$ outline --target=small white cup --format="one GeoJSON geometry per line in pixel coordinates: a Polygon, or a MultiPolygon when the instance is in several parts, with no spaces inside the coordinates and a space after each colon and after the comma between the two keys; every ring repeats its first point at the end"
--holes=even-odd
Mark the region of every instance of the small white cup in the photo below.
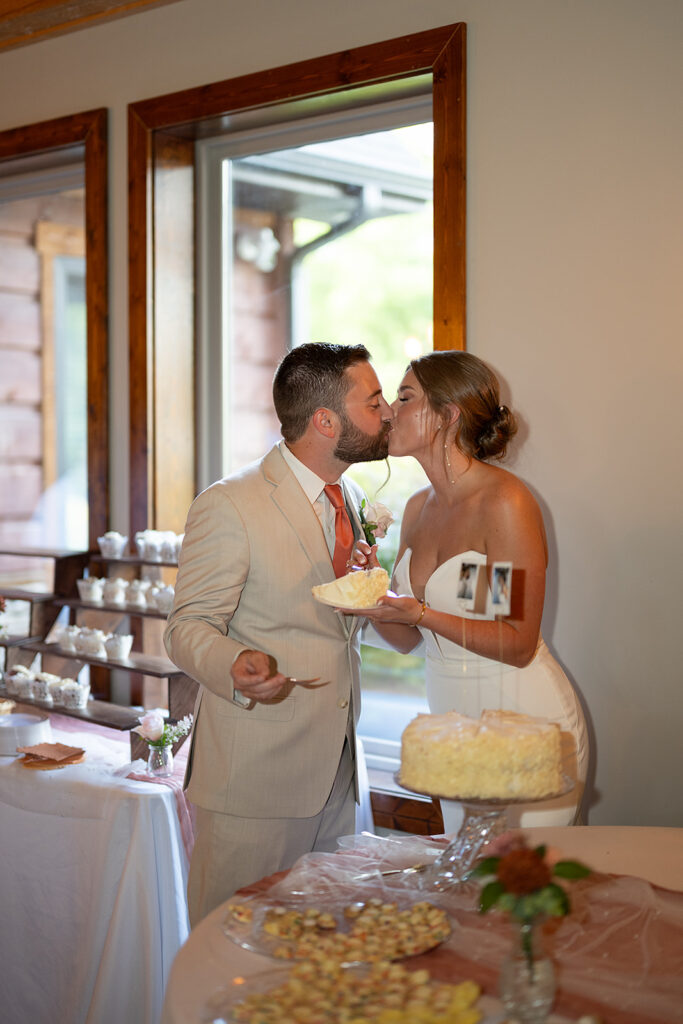
{"type": "Polygon", "coordinates": [[[32,677],[20,676],[15,676],[15,695],[21,700],[33,700],[33,686],[34,680],[32,677]]]}
{"type": "Polygon", "coordinates": [[[113,634],[105,640],[104,645],[107,657],[114,660],[126,660],[131,652],[133,635],[113,634]]]}
{"type": "Polygon", "coordinates": [[[149,580],[137,579],[139,580],[132,580],[128,586],[126,598],[126,605],[133,607],[146,607],[146,594],[151,585],[149,580]]]}
{"type": "Polygon", "coordinates": [[[28,688],[34,677],[32,672],[24,666],[18,665],[4,674],[5,684],[8,694],[15,696],[20,696],[20,691],[26,693],[28,688]]]}
{"type": "Polygon", "coordinates": [[[64,702],[62,692],[64,680],[60,678],[56,681],[50,683],[50,691],[52,702],[54,706],[63,706],[64,702]]]}
{"type": "Polygon", "coordinates": [[[128,580],[118,577],[104,579],[103,596],[104,604],[122,606],[126,604],[126,595],[129,584],[128,580]]]}
{"type": "Polygon", "coordinates": [[[103,587],[104,581],[96,577],[88,577],[77,580],[77,586],[80,598],[84,603],[101,604],[103,599],[103,587]]]}
{"type": "Polygon", "coordinates": [[[31,685],[33,699],[52,704],[52,696],[50,688],[51,684],[60,678],[52,673],[40,672],[35,677],[31,685]]]}
{"type": "Polygon", "coordinates": [[[122,556],[128,540],[127,536],[122,535],[116,531],[108,531],[102,537],[98,537],[98,542],[102,556],[105,558],[110,558],[114,559],[122,556]]]}
{"type": "Polygon", "coordinates": [[[60,679],[63,706],[69,709],[84,709],[87,705],[90,689],[90,685],[82,685],[77,681],[73,679],[60,679]]]}
{"type": "Polygon", "coordinates": [[[76,652],[91,657],[106,657],[106,651],[104,646],[104,642],[108,635],[101,630],[82,627],[75,639],[75,644],[76,652]]]}
{"type": "Polygon", "coordinates": [[[154,604],[158,611],[164,614],[169,614],[173,606],[175,593],[173,585],[166,585],[158,588],[154,596],[154,604]]]}
{"type": "Polygon", "coordinates": [[[75,639],[80,633],[80,627],[73,625],[69,625],[64,628],[60,636],[59,645],[64,651],[76,652],[75,639]]]}

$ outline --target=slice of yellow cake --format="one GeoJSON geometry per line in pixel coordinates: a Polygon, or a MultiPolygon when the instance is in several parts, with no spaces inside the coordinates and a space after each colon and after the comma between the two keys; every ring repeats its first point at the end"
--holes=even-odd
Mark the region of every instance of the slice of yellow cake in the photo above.
{"type": "Polygon", "coordinates": [[[339,607],[354,608],[368,608],[374,606],[381,596],[385,595],[388,591],[389,581],[388,573],[382,568],[372,568],[374,569],[353,571],[329,583],[313,587],[312,592],[314,597],[323,603],[339,607]]]}

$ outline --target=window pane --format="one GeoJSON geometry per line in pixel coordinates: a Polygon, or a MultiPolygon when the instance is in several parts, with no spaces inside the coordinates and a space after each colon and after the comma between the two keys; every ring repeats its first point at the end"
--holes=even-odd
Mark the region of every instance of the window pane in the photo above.
{"type": "MultiPolygon", "coordinates": [[[[12,179],[12,198],[0,199],[0,468],[4,483],[0,497],[0,549],[16,550],[25,547],[87,547],[87,452],[84,197],[82,163],[68,169],[74,184],[64,191],[64,171],[47,170],[27,177],[27,191],[22,194],[22,175],[12,179]]],[[[0,580],[5,586],[51,589],[53,562],[0,555],[0,580]]],[[[3,196],[11,190],[3,185],[3,196]]]]}
{"type": "Polygon", "coordinates": [[[43,537],[55,537],[51,543],[77,549],[87,546],[88,528],[87,473],[87,352],[85,278],[85,259],[58,255],[54,261],[55,283],[55,387],[57,414],[55,423],[56,443],[56,482],[46,494],[42,527],[43,537]]]}
{"type": "MultiPolygon", "coordinates": [[[[225,161],[223,179],[227,204],[222,218],[226,227],[225,328],[228,340],[227,375],[229,422],[225,425],[226,453],[223,472],[230,472],[258,457],[280,439],[279,424],[272,408],[271,382],[277,364],[291,345],[311,340],[350,344],[362,342],[369,348],[389,402],[393,400],[409,359],[432,349],[432,165],[433,131],[431,122],[225,161]]],[[[392,769],[396,766],[401,730],[417,711],[426,710],[422,660],[364,644],[362,734],[370,767],[392,769]]],[[[355,466],[349,471],[370,497],[390,506],[399,520],[408,495],[426,482],[421,469],[411,460],[391,460],[390,476],[382,463],[355,466]]],[[[381,542],[381,560],[391,569],[398,544],[398,521],[381,542]]]]}

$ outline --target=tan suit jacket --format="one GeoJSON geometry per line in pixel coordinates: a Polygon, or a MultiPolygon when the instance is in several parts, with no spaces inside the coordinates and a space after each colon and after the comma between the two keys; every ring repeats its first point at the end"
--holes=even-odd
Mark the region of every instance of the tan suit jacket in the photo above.
{"type": "MultiPolygon", "coordinates": [[[[165,641],[169,656],[178,667],[200,683],[186,783],[189,800],[209,810],[246,817],[308,817],[320,812],[331,790],[347,730],[349,707],[356,722],[360,707],[360,620],[342,615],[312,599],[311,587],[335,579],[329,552],[317,515],[276,445],[261,461],[209,487],[196,498],[189,512],[179,564],[174,607],[166,626],[165,641]],[[235,656],[245,647],[265,651],[276,659],[279,672],[295,678],[318,677],[329,684],[312,690],[293,685],[274,699],[246,708],[231,702],[234,694],[230,669],[235,656]]],[[[356,511],[364,495],[356,485],[346,480],[344,486],[356,531],[361,534],[356,511]]]]}

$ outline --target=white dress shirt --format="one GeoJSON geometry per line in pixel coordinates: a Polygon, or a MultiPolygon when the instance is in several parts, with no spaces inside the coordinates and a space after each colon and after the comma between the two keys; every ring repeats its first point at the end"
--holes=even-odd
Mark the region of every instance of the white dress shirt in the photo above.
{"type": "MultiPolygon", "coordinates": [[[[304,464],[293,454],[283,440],[279,446],[283,457],[312,505],[321,524],[331,558],[335,547],[335,511],[324,490],[326,482],[304,464]]],[[[343,488],[341,477],[336,482],[343,488]]]]}

